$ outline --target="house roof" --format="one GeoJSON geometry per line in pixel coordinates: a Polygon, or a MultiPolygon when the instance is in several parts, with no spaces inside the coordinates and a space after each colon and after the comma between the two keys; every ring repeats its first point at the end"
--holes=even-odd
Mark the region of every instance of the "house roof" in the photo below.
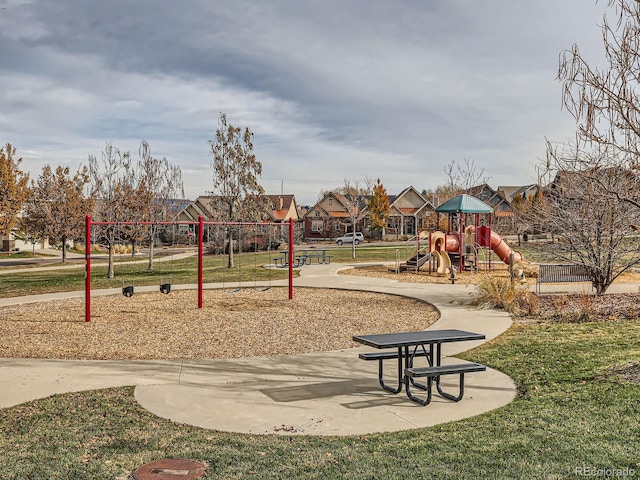
{"type": "Polygon", "coordinates": [[[329,216],[339,218],[346,218],[350,217],[349,213],[347,212],[334,211],[330,211],[329,213],[328,211],[329,216]]]}
{"type": "Polygon", "coordinates": [[[190,201],[189,199],[167,199],[166,202],[167,208],[170,213],[177,213],[188,205],[189,205],[190,201]]]}
{"type": "Polygon", "coordinates": [[[289,211],[287,210],[273,210],[270,212],[275,221],[276,220],[285,220],[289,211]]]}
{"type": "Polygon", "coordinates": [[[502,193],[505,199],[511,203],[516,195],[522,195],[522,193],[534,193],[538,186],[537,184],[528,184],[530,185],[516,186],[498,186],[497,191],[502,193]]]}
{"type": "Polygon", "coordinates": [[[438,213],[493,213],[493,209],[483,202],[473,196],[466,194],[462,194],[451,199],[439,206],[435,211],[438,213]]]}

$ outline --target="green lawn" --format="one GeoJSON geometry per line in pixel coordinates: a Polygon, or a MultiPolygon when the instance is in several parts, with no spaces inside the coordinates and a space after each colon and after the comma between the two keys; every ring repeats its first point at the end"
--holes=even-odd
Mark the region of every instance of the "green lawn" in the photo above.
{"type": "Polygon", "coordinates": [[[481,478],[554,479],[579,477],[580,469],[608,469],[640,475],[640,364],[640,322],[636,321],[570,324],[543,322],[516,325],[494,341],[468,353],[464,356],[502,370],[514,378],[519,392],[515,401],[500,409],[467,420],[407,432],[338,438],[299,436],[261,436],[223,433],[177,424],[155,417],[138,406],[133,397],[133,388],[121,388],[54,396],[0,411],[0,471],[5,479],[124,479],[136,467],[150,461],[168,457],[193,459],[209,465],[207,478],[222,479],[402,479],[409,478],[474,479],[481,478]]]}
{"type": "MultiPolygon", "coordinates": [[[[104,260],[92,261],[92,289],[115,288],[133,284],[137,286],[150,285],[157,285],[168,282],[175,284],[196,284],[198,279],[196,256],[184,259],[154,262],[154,270],[148,271],[146,263],[130,264],[131,257],[126,255],[115,255],[115,279],[107,279],[107,268],[104,260]]],[[[276,280],[288,278],[288,269],[267,269],[262,266],[273,263],[273,258],[280,256],[278,252],[261,252],[235,255],[234,269],[227,268],[228,261],[226,255],[204,255],[203,277],[205,283],[229,283],[276,280]]],[[[29,267],[22,273],[7,275],[0,275],[0,298],[56,292],[84,290],[85,277],[84,266],[80,268],[73,268],[50,271],[39,271],[29,267]]],[[[361,245],[357,247],[357,262],[393,261],[397,254],[402,262],[413,253],[414,245],[394,247],[370,247],[361,245]]],[[[332,261],[336,263],[353,261],[350,246],[331,247],[332,261]]],[[[138,256],[135,260],[145,260],[144,256],[138,256]]]]}

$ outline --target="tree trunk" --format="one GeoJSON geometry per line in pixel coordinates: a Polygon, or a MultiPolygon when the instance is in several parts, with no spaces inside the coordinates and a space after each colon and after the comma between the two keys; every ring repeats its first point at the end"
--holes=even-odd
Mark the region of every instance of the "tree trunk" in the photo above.
{"type": "Polygon", "coordinates": [[[353,235],[352,242],[352,258],[356,260],[356,234],[355,219],[351,219],[353,225],[352,230],[353,235]]]}
{"type": "Polygon", "coordinates": [[[62,263],[65,263],[66,261],[66,240],[67,238],[63,236],[62,239],[62,263]]]}
{"type": "Polygon", "coordinates": [[[231,229],[229,229],[228,242],[228,268],[234,268],[233,246],[233,235],[231,229]]]}
{"type": "Polygon", "coordinates": [[[153,269],[154,245],[156,236],[154,231],[152,228],[151,233],[151,239],[149,247],[149,253],[148,270],[150,271],[154,270],[153,269]]]}
{"type": "Polygon", "coordinates": [[[113,259],[114,251],[114,245],[112,240],[110,243],[109,241],[108,251],[109,255],[108,256],[108,273],[107,277],[108,279],[112,279],[115,277],[114,272],[114,257],[113,259]]]}
{"type": "Polygon", "coordinates": [[[608,287],[609,286],[602,283],[598,282],[594,284],[594,286],[596,290],[596,295],[599,296],[603,295],[606,291],[608,287]]]}

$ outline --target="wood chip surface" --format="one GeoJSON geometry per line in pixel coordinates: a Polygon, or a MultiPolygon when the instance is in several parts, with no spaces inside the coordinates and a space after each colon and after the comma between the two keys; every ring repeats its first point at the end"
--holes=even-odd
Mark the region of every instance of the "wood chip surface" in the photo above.
{"type": "Polygon", "coordinates": [[[297,288],[290,302],[286,288],[273,288],[267,291],[248,289],[238,291],[208,290],[204,292],[203,309],[197,309],[197,291],[173,291],[167,295],[156,293],[138,293],[129,298],[119,295],[92,298],[92,322],[84,322],[84,299],[68,299],[4,307],[0,307],[0,358],[117,359],[170,359],[247,357],[305,353],[335,350],[357,346],[352,340],[353,335],[425,329],[439,317],[434,307],[419,301],[392,295],[363,292],[305,288],[297,288]]]}

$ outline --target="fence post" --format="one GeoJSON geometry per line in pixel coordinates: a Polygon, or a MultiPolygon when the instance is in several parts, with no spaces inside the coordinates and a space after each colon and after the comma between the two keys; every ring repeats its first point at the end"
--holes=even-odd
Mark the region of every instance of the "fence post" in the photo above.
{"type": "Polygon", "coordinates": [[[288,261],[289,265],[289,294],[288,296],[290,300],[293,298],[293,272],[294,250],[294,226],[293,219],[292,216],[289,220],[289,251],[288,253],[289,257],[288,261]]]}
{"type": "Polygon", "coordinates": [[[198,308],[203,308],[203,237],[203,233],[204,226],[203,217],[199,215],[198,220],[199,229],[198,227],[198,308]]]}
{"type": "Polygon", "coordinates": [[[91,300],[90,296],[91,284],[91,254],[90,256],[91,248],[91,216],[87,215],[85,219],[85,322],[90,322],[91,312],[91,308],[90,304],[91,300]]]}
{"type": "Polygon", "coordinates": [[[510,254],[509,270],[511,283],[513,284],[514,280],[515,280],[514,275],[514,270],[513,266],[515,258],[513,251],[510,254]]]}

